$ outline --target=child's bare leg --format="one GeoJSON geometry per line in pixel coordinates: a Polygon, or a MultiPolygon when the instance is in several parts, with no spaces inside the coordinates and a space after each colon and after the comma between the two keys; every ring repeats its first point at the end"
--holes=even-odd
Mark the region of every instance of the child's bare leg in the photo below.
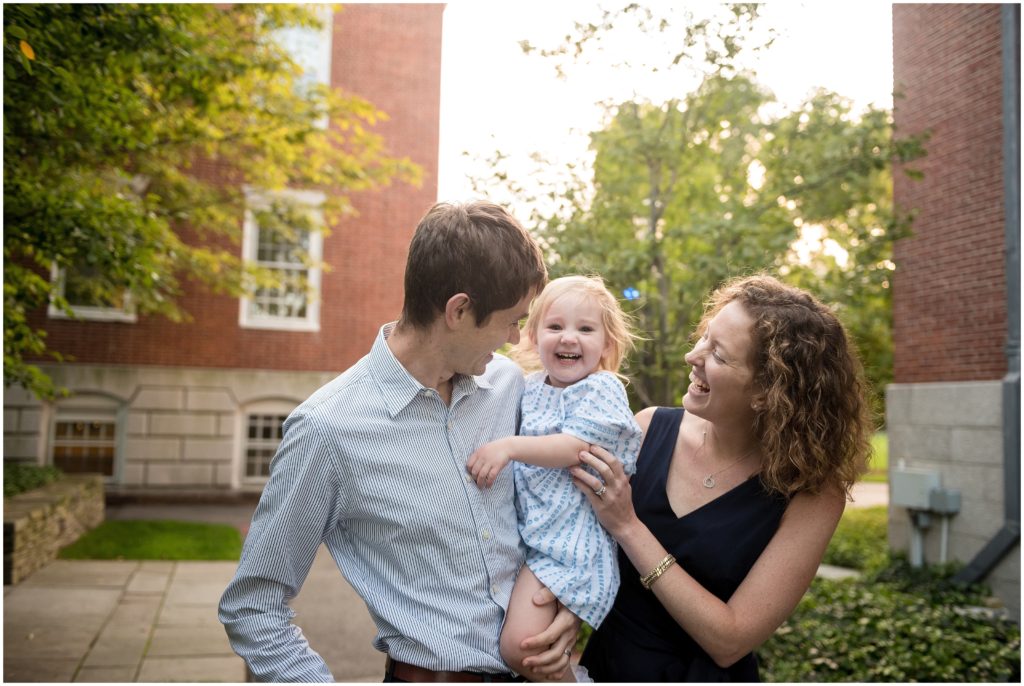
{"type": "MultiPolygon", "coordinates": [[[[538,680],[537,676],[521,664],[524,658],[542,652],[541,650],[524,651],[520,646],[524,639],[541,633],[550,626],[556,614],[556,603],[538,607],[532,600],[534,594],[544,586],[524,563],[519,573],[513,588],[507,613],[500,637],[500,651],[503,659],[514,671],[534,680],[538,680]]],[[[547,681],[575,681],[571,668],[565,670],[561,678],[548,678],[547,681]]]]}

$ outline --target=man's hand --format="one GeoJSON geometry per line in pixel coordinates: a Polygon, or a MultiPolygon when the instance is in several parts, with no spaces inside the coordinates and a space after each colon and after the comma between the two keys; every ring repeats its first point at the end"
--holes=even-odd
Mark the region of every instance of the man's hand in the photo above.
{"type": "Polygon", "coordinates": [[[486,444],[477,449],[470,457],[467,463],[467,470],[473,477],[479,487],[491,487],[502,470],[506,467],[511,460],[511,452],[505,441],[499,439],[486,444]]]}
{"type": "MultiPolygon", "coordinates": [[[[538,654],[524,658],[523,665],[531,670],[530,677],[534,680],[558,680],[569,666],[571,652],[576,642],[581,620],[564,606],[557,604],[558,611],[550,626],[539,634],[525,639],[521,644],[522,650],[542,650],[538,654]]],[[[539,606],[558,602],[553,593],[545,587],[538,591],[533,598],[534,604],[539,606]]]]}

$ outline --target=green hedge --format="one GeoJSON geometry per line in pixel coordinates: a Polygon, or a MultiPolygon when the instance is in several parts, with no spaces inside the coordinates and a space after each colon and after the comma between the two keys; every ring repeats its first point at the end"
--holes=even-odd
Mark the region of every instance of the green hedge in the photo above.
{"type": "Polygon", "coordinates": [[[832,581],[817,578],[789,620],[758,651],[764,681],[778,682],[944,682],[948,681],[969,682],[1020,681],[1020,628],[1009,620],[981,617],[965,611],[967,607],[984,605],[987,589],[981,586],[959,587],[951,583],[952,566],[914,571],[901,559],[893,559],[889,565],[861,580],[832,581]]]}
{"type": "Polygon", "coordinates": [[[63,472],[53,466],[39,466],[5,461],[3,474],[4,484],[4,497],[8,497],[43,486],[63,477],[63,472]]]}

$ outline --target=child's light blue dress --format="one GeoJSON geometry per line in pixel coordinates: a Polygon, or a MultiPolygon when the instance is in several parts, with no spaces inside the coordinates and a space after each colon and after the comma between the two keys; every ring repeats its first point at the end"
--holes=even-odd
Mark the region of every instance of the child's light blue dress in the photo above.
{"type": "MultiPolygon", "coordinates": [[[[529,549],[526,563],[541,582],[549,588],[566,607],[593,627],[599,626],[611,608],[619,586],[616,543],[600,524],[586,497],[576,488],[567,469],[555,469],[514,462],[517,511],[521,536],[529,549]]],[[[546,385],[544,371],[528,376],[521,404],[522,416],[521,435],[536,436],[564,433],[605,448],[622,461],[627,474],[633,474],[642,440],[642,432],[629,407],[625,389],[614,374],[601,370],[564,389],[546,385]]]]}

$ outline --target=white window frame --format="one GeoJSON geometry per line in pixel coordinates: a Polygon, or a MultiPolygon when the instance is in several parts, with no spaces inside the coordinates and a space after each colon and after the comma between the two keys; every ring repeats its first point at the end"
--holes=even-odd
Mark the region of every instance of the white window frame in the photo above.
{"type": "Polygon", "coordinates": [[[286,417],[301,403],[300,399],[281,397],[269,397],[255,400],[239,408],[235,416],[235,436],[234,463],[232,487],[250,491],[257,489],[261,490],[268,481],[268,477],[247,475],[247,454],[249,446],[248,429],[249,417],[255,415],[275,415],[286,417]]]}
{"type": "MultiPolygon", "coordinates": [[[[240,297],[239,325],[243,328],[312,332],[320,331],[321,268],[313,266],[306,269],[308,287],[305,319],[253,313],[252,309],[253,299],[247,296],[240,297]]],[[[246,207],[243,228],[243,260],[258,264],[259,229],[252,210],[266,204],[274,197],[285,197],[309,207],[317,223],[323,224],[322,206],[326,198],[323,192],[304,190],[288,190],[269,192],[245,189],[246,207]]],[[[310,233],[309,254],[314,263],[321,262],[323,254],[322,232],[315,230],[310,233]]]]}
{"type": "MultiPolygon", "coordinates": [[[[78,305],[69,302],[72,311],[78,318],[86,320],[131,323],[135,323],[137,319],[136,309],[130,293],[125,291],[123,300],[125,305],[121,308],[78,305]]],[[[66,269],[58,267],[57,263],[51,263],[51,281],[54,285],[56,293],[61,297],[65,297],[66,269]]],[[[51,300],[48,306],[48,317],[56,319],[75,319],[51,300]]]]}
{"type": "Polygon", "coordinates": [[[270,457],[271,462],[279,447],[281,440],[276,438],[272,439],[254,438],[249,437],[249,428],[254,417],[272,417],[280,419],[280,426],[275,422],[275,428],[279,431],[289,413],[276,411],[250,411],[245,413],[243,421],[242,470],[242,480],[250,483],[265,482],[269,477],[269,473],[265,475],[257,474],[249,474],[249,448],[256,448],[265,450],[271,448],[270,442],[274,440],[270,457]]]}

